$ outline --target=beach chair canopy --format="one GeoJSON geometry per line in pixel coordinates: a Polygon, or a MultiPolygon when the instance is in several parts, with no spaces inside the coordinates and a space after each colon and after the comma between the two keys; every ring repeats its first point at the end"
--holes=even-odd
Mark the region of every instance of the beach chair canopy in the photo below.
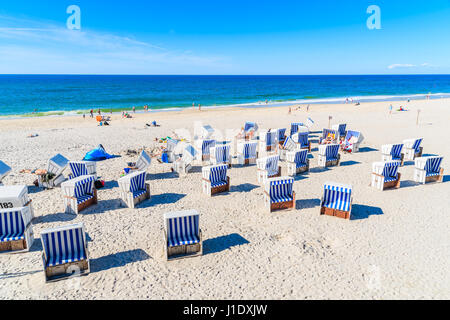
{"type": "Polygon", "coordinates": [[[392,160],[394,161],[378,162],[373,163],[372,168],[374,173],[381,175],[384,177],[384,182],[389,182],[397,180],[397,175],[401,162],[397,160],[392,160]]]}
{"type": "Polygon", "coordinates": [[[135,172],[120,178],[118,182],[120,189],[124,192],[129,192],[133,193],[133,197],[135,198],[145,193],[146,193],[146,172],[144,171],[139,171],[135,172]]]}
{"type": "Polygon", "coordinates": [[[323,156],[325,156],[327,161],[332,161],[337,160],[340,146],[339,144],[328,144],[324,145],[319,145],[319,154],[323,156]]]}
{"type": "Polygon", "coordinates": [[[415,167],[419,169],[424,170],[426,171],[426,175],[427,177],[431,176],[435,176],[440,174],[440,170],[443,159],[443,157],[441,156],[429,156],[431,157],[426,157],[416,158],[415,161],[415,167]]]}
{"type": "Polygon", "coordinates": [[[298,168],[306,166],[308,152],[309,151],[305,149],[303,150],[299,150],[287,152],[286,156],[286,160],[289,162],[294,163],[296,164],[296,168],[298,168]]]}
{"type": "Polygon", "coordinates": [[[41,233],[41,240],[45,258],[46,267],[50,267],[73,262],[81,261],[87,259],[86,240],[83,224],[79,222],[79,224],[70,225],[66,226],[43,230],[41,233]]]}
{"type": "Polygon", "coordinates": [[[88,165],[92,165],[96,163],[91,163],[84,161],[70,161],[69,164],[69,166],[73,175],[73,177],[77,178],[77,177],[89,175],[91,172],[89,171],[96,171],[92,169],[90,170],[88,169],[88,165]]]}
{"type": "Polygon", "coordinates": [[[283,149],[287,150],[292,151],[298,148],[294,140],[290,137],[286,137],[286,138],[283,144],[283,149]]]}
{"type": "Polygon", "coordinates": [[[202,174],[203,178],[211,182],[211,186],[212,188],[226,185],[227,183],[227,170],[228,166],[226,164],[222,164],[220,165],[215,165],[202,168],[202,174]]]}
{"type": "Polygon", "coordinates": [[[0,160],[0,183],[4,177],[11,171],[11,167],[10,167],[4,163],[4,162],[0,160]]]}
{"type": "Polygon", "coordinates": [[[146,171],[149,166],[150,166],[151,162],[151,157],[143,150],[140,155],[137,162],[136,161],[136,166],[139,171],[146,171]]]}
{"type": "Polygon", "coordinates": [[[258,159],[257,164],[258,169],[267,171],[269,176],[270,176],[274,175],[278,173],[278,169],[279,155],[273,155],[275,156],[270,156],[258,159]]]}
{"type": "Polygon", "coordinates": [[[404,145],[402,144],[388,144],[382,146],[382,153],[386,155],[391,155],[392,159],[393,160],[397,160],[401,159],[401,153],[404,145]]]}
{"type": "Polygon", "coordinates": [[[26,207],[15,208],[5,209],[0,209],[0,242],[4,242],[21,240],[25,240],[25,231],[30,222],[32,217],[30,211],[30,207],[28,206],[26,207]]]}
{"type": "Polygon", "coordinates": [[[113,158],[115,157],[107,153],[102,145],[99,145],[97,148],[92,150],[87,153],[83,159],[85,161],[101,161],[113,158]]]}
{"type": "Polygon", "coordinates": [[[213,127],[209,125],[205,125],[201,127],[201,138],[204,139],[210,139],[214,133],[216,131],[212,128],[213,127]]]}
{"type": "Polygon", "coordinates": [[[419,152],[420,152],[420,147],[423,140],[423,138],[416,138],[412,139],[407,139],[403,141],[404,147],[409,149],[413,149],[416,153],[419,152]]]}
{"type": "Polygon", "coordinates": [[[304,124],[300,122],[295,122],[297,123],[291,123],[290,136],[291,134],[291,136],[299,131],[299,127],[305,126],[304,125],[304,124]]]}
{"type": "Polygon", "coordinates": [[[346,128],[347,124],[337,124],[332,126],[332,129],[337,131],[338,132],[340,136],[344,136],[346,133],[346,128]]]}
{"type": "Polygon", "coordinates": [[[351,206],[352,186],[348,185],[330,182],[326,182],[324,185],[324,193],[323,202],[322,206],[332,209],[344,211],[349,211],[351,206]]]}
{"type": "Polygon", "coordinates": [[[261,141],[265,142],[266,146],[270,146],[276,143],[277,135],[277,131],[275,130],[271,131],[273,130],[268,131],[266,130],[262,130],[264,131],[260,131],[260,141],[261,141]]]}
{"type": "Polygon", "coordinates": [[[175,150],[176,145],[179,143],[179,140],[173,139],[169,139],[171,138],[167,139],[167,143],[166,150],[170,152],[176,151],[175,150]]]}
{"type": "Polygon", "coordinates": [[[197,152],[195,148],[192,145],[188,144],[187,144],[183,150],[182,158],[185,163],[189,163],[192,162],[195,158],[197,154],[197,152]]]}
{"type": "Polygon", "coordinates": [[[276,128],[277,134],[278,141],[284,141],[286,133],[287,128],[278,128],[277,130],[276,128]]]}
{"type": "Polygon", "coordinates": [[[62,183],[61,186],[63,193],[67,196],[77,198],[79,204],[80,203],[85,202],[93,197],[95,177],[92,175],[85,175],[67,181],[62,183]]]}
{"type": "Polygon", "coordinates": [[[294,179],[289,177],[280,177],[278,178],[271,178],[266,181],[265,186],[265,190],[270,196],[271,203],[275,203],[291,201],[293,200],[293,187],[294,179]]]}
{"type": "Polygon", "coordinates": [[[69,163],[69,160],[60,154],[57,154],[48,161],[48,170],[47,168],[48,173],[51,173],[57,176],[63,173],[63,172],[69,163]]]}
{"type": "Polygon", "coordinates": [[[348,130],[345,139],[345,141],[349,143],[361,143],[364,139],[364,137],[361,132],[352,130],[348,130]]]}
{"type": "Polygon", "coordinates": [[[168,247],[173,247],[183,245],[194,244],[200,242],[199,214],[196,210],[187,210],[185,211],[181,211],[166,213],[164,214],[165,224],[165,228],[167,236],[167,243],[168,247]]]}
{"type": "Polygon", "coordinates": [[[258,130],[258,126],[255,122],[251,122],[247,121],[244,126],[244,131],[247,133],[252,131],[256,131],[258,130]]]}
{"type": "Polygon", "coordinates": [[[210,149],[216,145],[216,141],[214,140],[202,140],[201,146],[202,154],[203,155],[210,155],[210,149]]]}
{"type": "Polygon", "coordinates": [[[299,143],[301,148],[308,147],[309,145],[309,133],[307,132],[298,132],[293,135],[292,136],[293,141],[297,143],[299,143]]]}
{"type": "Polygon", "coordinates": [[[217,145],[216,143],[216,146],[212,148],[211,149],[211,155],[215,158],[218,163],[228,163],[229,159],[230,151],[230,145],[217,145]]]}
{"type": "Polygon", "coordinates": [[[5,203],[9,207],[22,207],[27,205],[29,201],[28,192],[28,187],[25,185],[11,185],[7,186],[0,186],[0,204],[3,204],[3,209],[7,209],[5,203]]]}
{"type": "Polygon", "coordinates": [[[333,138],[333,140],[337,138],[339,133],[338,134],[338,130],[332,129],[324,128],[322,132],[322,139],[326,139],[327,137],[332,136],[333,138]]]}
{"type": "Polygon", "coordinates": [[[257,142],[245,142],[238,145],[238,152],[244,155],[244,159],[255,159],[257,155],[257,142]]]}

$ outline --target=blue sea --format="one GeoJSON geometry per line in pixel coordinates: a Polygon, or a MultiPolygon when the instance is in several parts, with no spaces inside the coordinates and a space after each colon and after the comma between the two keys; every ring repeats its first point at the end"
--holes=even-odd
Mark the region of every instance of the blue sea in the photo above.
{"type": "Polygon", "coordinates": [[[317,76],[138,76],[85,75],[0,75],[0,116],[17,115],[29,115],[34,111],[40,115],[50,115],[54,112],[73,114],[93,108],[108,111],[130,110],[134,105],[138,110],[147,104],[152,111],[166,109],[178,109],[200,104],[204,107],[213,107],[233,105],[251,106],[266,105],[283,105],[291,103],[341,103],[348,97],[355,101],[402,100],[423,98],[430,92],[432,98],[450,97],[450,75],[389,75],[317,76]]]}

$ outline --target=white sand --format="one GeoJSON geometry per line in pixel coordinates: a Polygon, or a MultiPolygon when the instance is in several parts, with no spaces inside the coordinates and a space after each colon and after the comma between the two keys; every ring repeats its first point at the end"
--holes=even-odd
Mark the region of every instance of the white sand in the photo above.
{"type": "MultiPolygon", "coordinates": [[[[365,103],[358,107],[347,105],[312,105],[309,114],[304,110],[287,115],[287,108],[245,109],[229,109],[139,114],[133,119],[114,119],[109,127],[97,127],[94,120],[71,117],[7,120],[0,120],[0,158],[14,168],[4,181],[5,185],[28,183],[36,217],[34,228],[36,241],[30,253],[0,256],[0,298],[9,299],[320,299],[401,299],[450,298],[449,184],[450,152],[448,141],[450,113],[450,100],[428,101],[413,101],[408,104],[409,112],[398,112],[388,115],[389,102],[365,103]],[[101,143],[110,154],[122,154],[127,150],[155,146],[154,138],[170,135],[172,129],[184,127],[192,131],[195,119],[222,130],[241,127],[245,120],[255,120],[261,128],[288,127],[291,122],[305,120],[310,115],[316,122],[313,132],[328,126],[328,114],[333,116],[332,123],[346,122],[349,129],[361,130],[366,138],[361,147],[365,152],[342,156],[343,165],[326,171],[317,170],[317,151],[313,151],[312,173],[296,180],[294,187],[297,197],[297,210],[268,213],[263,208],[263,189],[257,184],[255,166],[230,169],[232,192],[211,198],[201,194],[201,174],[197,171],[181,179],[170,173],[169,166],[153,161],[149,171],[152,199],[135,210],[119,207],[117,180],[125,163],[137,159],[126,156],[98,163],[98,173],[107,183],[107,188],[99,190],[99,203],[76,216],[64,214],[61,189],[43,191],[31,185],[36,176],[18,173],[22,169],[44,168],[49,157],[59,152],[72,160],[81,159],[85,153],[101,143]],[[413,183],[413,166],[409,163],[401,168],[402,185],[401,189],[382,192],[369,187],[371,163],[381,160],[380,145],[420,136],[424,138],[424,154],[444,155],[444,183],[421,185],[413,183]],[[63,281],[45,285],[42,268],[40,234],[42,229],[83,221],[90,240],[91,274],[74,281],[63,281]],[[204,239],[204,256],[167,263],[163,254],[163,213],[174,210],[196,208],[201,214],[200,223],[204,239]],[[353,220],[318,215],[323,183],[328,180],[352,184],[354,189],[353,220]],[[146,128],[145,124],[155,119],[162,125],[158,128],[146,128]],[[418,108],[422,109],[419,126],[415,125],[418,108]],[[29,133],[39,133],[37,138],[25,138],[29,133]]],[[[286,174],[286,164],[282,163],[282,171],[286,174]]]]}

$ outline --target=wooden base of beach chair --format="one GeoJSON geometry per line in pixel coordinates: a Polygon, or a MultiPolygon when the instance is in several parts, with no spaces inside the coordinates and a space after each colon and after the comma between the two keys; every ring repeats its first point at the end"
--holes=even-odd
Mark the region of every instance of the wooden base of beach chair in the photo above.
{"type": "Polygon", "coordinates": [[[22,251],[26,249],[27,247],[27,245],[26,240],[16,240],[12,241],[2,242],[0,244],[0,252],[9,252],[22,251]]]}
{"type": "Polygon", "coordinates": [[[395,188],[396,189],[400,188],[400,183],[401,173],[397,173],[397,179],[389,182],[383,182],[384,180],[384,176],[374,173],[372,173],[372,179],[371,186],[383,191],[383,190],[395,188]]]}
{"type": "Polygon", "coordinates": [[[325,207],[321,207],[320,213],[321,215],[325,215],[332,216],[345,219],[350,219],[351,215],[351,208],[350,211],[345,211],[327,208],[325,207]]]}
{"type": "Polygon", "coordinates": [[[309,172],[310,167],[309,162],[309,158],[307,161],[307,165],[302,167],[297,168],[295,163],[287,163],[287,175],[290,176],[296,176],[297,174],[301,174],[307,172],[309,172]]]}
{"type": "Polygon", "coordinates": [[[143,194],[135,198],[133,196],[130,192],[125,195],[122,195],[122,202],[127,206],[130,208],[134,209],[138,204],[144,201],[151,199],[150,186],[148,183],[145,184],[146,188],[146,193],[143,194]]]}
{"type": "MultiPolygon", "coordinates": [[[[293,198],[291,201],[275,203],[270,203],[270,206],[268,206],[269,213],[273,212],[274,211],[287,210],[291,210],[295,208],[295,192],[293,192],[293,198]]],[[[266,192],[266,196],[268,200],[269,201],[270,197],[266,192]]]]}
{"type": "Polygon", "coordinates": [[[202,184],[203,184],[202,188],[204,193],[211,196],[218,193],[227,192],[230,190],[230,179],[227,175],[227,184],[222,186],[214,187],[212,189],[211,184],[210,180],[202,179],[202,184]]]}
{"type": "Polygon", "coordinates": [[[340,164],[340,154],[338,154],[336,160],[333,160],[327,161],[325,156],[319,155],[318,158],[319,166],[326,167],[339,166],[340,164]]]}
{"type": "Polygon", "coordinates": [[[281,177],[281,166],[279,166],[278,169],[277,173],[275,175],[269,176],[268,177],[267,172],[268,171],[264,170],[257,169],[258,181],[258,182],[263,183],[265,183],[265,180],[269,178],[281,177]]]}
{"type": "Polygon", "coordinates": [[[210,160],[210,155],[202,155],[202,162],[209,162],[210,160]]]}
{"type": "Polygon", "coordinates": [[[441,167],[439,175],[426,177],[425,179],[425,183],[432,182],[443,182],[443,180],[444,174],[443,176],[444,169],[442,168],[441,167]]]}
{"type": "Polygon", "coordinates": [[[403,153],[402,154],[402,158],[403,156],[404,160],[414,161],[416,157],[421,157],[423,153],[423,147],[419,147],[419,152],[415,152],[415,149],[405,149],[407,150],[403,153]]]}
{"type": "MultiPolygon", "coordinates": [[[[93,194],[93,198],[90,199],[80,204],[78,204],[76,208],[72,207],[71,201],[67,201],[66,208],[65,212],[71,214],[78,214],[89,207],[98,203],[97,192],[98,191],[94,188],[93,194]]],[[[65,196],[65,198],[76,201],[76,198],[65,196]]]]}
{"type": "MultiPolygon", "coordinates": [[[[195,244],[188,245],[184,245],[172,247],[168,247],[166,243],[165,253],[167,261],[169,261],[181,259],[194,257],[203,255],[203,250],[202,233],[200,229],[199,234],[200,238],[200,242],[195,244]]],[[[166,235],[164,230],[165,239],[167,239],[166,235]]]]}
{"type": "Polygon", "coordinates": [[[73,262],[55,266],[45,268],[45,279],[46,283],[53,282],[69,278],[75,276],[79,276],[86,275],[90,273],[90,268],[88,260],[80,260],[82,261],[73,262]]]}

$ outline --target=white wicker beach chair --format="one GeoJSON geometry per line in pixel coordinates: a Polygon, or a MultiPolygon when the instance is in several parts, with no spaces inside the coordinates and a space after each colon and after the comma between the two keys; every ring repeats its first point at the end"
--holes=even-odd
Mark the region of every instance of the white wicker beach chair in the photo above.
{"type": "Polygon", "coordinates": [[[270,178],[265,181],[264,190],[264,200],[265,206],[269,212],[277,210],[286,209],[295,209],[295,192],[293,191],[293,187],[294,179],[290,177],[278,177],[276,178],[270,178]]]}
{"type": "Polygon", "coordinates": [[[327,144],[323,145],[319,145],[318,160],[318,165],[322,167],[337,166],[339,166],[340,162],[340,156],[339,151],[340,145],[338,144],[327,144]]]}
{"type": "Polygon", "coordinates": [[[308,150],[304,149],[303,150],[289,151],[286,155],[287,167],[287,171],[289,176],[296,176],[296,175],[301,173],[308,172],[309,170],[310,162],[308,158],[307,159],[308,154],[308,150]]]}
{"type": "Polygon", "coordinates": [[[360,144],[364,141],[364,137],[361,132],[358,131],[348,130],[343,141],[341,145],[341,149],[348,152],[354,153],[359,152],[360,146],[360,144]]]}
{"type": "Polygon", "coordinates": [[[178,144],[181,141],[174,139],[167,139],[166,144],[166,149],[165,151],[168,157],[168,159],[169,163],[173,163],[177,158],[175,152],[175,148],[178,144]]]}
{"type": "Polygon", "coordinates": [[[404,145],[402,144],[385,144],[387,145],[382,145],[381,149],[382,153],[382,161],[388,161],[397,160],[401,162],[401,166],[403,166],[404,160],[404,155],[402,151],[404,145]]]}
{"type": "Polygon", "coordinates": [[[34,218],[34,212],[32,202],[29,198],[28,193],[28,187],[24,185],[11,185],[9,186],[0,186],[0,209],[14,209],[24,207],[29,207],[29,209],[32,219],[34,218]]]}
{"type": "Polygon", "coordinates": [[[130,208],[135,208],[135,206],[141,202],[151,198],[150,189],[150,185],[146,181],[146,171],[138,171],[120,178],[118,181],[122,203],[130,208]]]}
{"type": "Polygon", "coordinates": [[[290,134],[291,138],[295,133],[299,132],[299,127],[304,127],[304,124],[300,122],[294,122],[296,123],[291,123],[290,134]]]}
{"type": "Polygon", "coordinates": [[[90,264],[89,259],[88,246],[83,223],[75,224],[48,229],[41,231],[41,239],[43,251],[42,256],[45,280],[47,282],[51,282],[65,279],[77,276],[87,275],[90,271],[90,264]]]}
{"type": "Polygon", "coordinates": [[[297,150],[297,149],[299,145],[296,143],[294,141],[291,137],[286,137],[284,143],[279,147],[278,151],[279,157],[280,155],[280,160],[286,160],[286,156],[287,152],[297,150]]]}
{"type": "Polygon", "coordinates": [[[243,165],[256,164],[257,154],[257,148],[258,144],[255,140],[255,142],[248,141],[244,141],[237,144],[237,160],[239,164],[243,165]]]}
{"type": "Polygon", "coordinates": [[[275,151],[277,146],[277,136],[278,132],[275,130],[260,130],[259,133],[259,138],[260,136],[259,143],[259,153],[275,151]]]}
{"type": "Polygon", "coordinates": [[[407,139],[403,141],[404,147],[404,159],[407,160],[413,161],[416,159],[414,158],[422,157],[423,152],[423,148],[421,145],[423,138],[416,138],[412,139],[407,139]]]}
{"type": "Polygon", "coordinates": [[[335,144],[339,143],[340,139],[340,138],[338,130],[324,128],[322,132],[322,136],[319,140],[319,144],[331,143],[335,144]]]}
{"type": "Polygon", "coordinates": [[[97,204],[97,191],[94,184],[95,180],[95,176],[91,175],[85,175],[67,181],[62,183],[61,187],[63,194],[64,200],[65,212],[69,214],[77,214],[88,207],[94,204],[97,204]]]}
{"type": "Polygon", "coordinates": [[[286,138],[286,133],[287,129],[285,128],[278,128],[274,130],[277,132],[277,140],[279,145],[283,145],[284,142],[286,138]]]}
{"type": "Polygon", "coordinates": [[[167,213],[164,214],[164,221],[165,255],[168,261],[183,258],[198,256],[203,254],[202,234],[199,225],[199,213],[195,210],[188,210],[184,211],[180,211],[167,213]]]}
{"type": "Polygon", "coordinates": [[[151,163],[151,157],[143,150],[140,155],[136,163],[129,167],[131,169],[130,172],[140,171],[144,171],[146,172],[151,163]]]}
{"type": "Polygon", "coordinates": [[[33,245],[34,237],[32,225],[32,221],[33,217],[30,204],[29,206],[5,209],[0,209],[0,253],[17,253],[29,251],[32,245],[33,245]]]}
{"type": "Polygon", "coordinates": [[[76,178],[81,176],[90,175],[94,176],[96,180],[98,178],[97,173],[96,162],[92,161],[69,161],[69,167],[72,173],[68,175],[70,179],[76,178]]]}
{"type": "Polygon", "coordinates": [[[352,186],[350,185],[343,184],[331,182],[326,182],[324,185],[324,194],[321,200],[321,206],[320,215],[326,215],[335,216],[340,218],[349,219],[351,218],[351,212],[353,199],[352,194],[352,186]]]}
{"type": "Polygon", "coordinates": [[[297,144],[297,149],[307,149],[310,153],[311,149],[311,143],[309,140],[309,132],[298,132],[291,136],[291,137],[293,141],[297,144]]]}
{"type": "Polygon", "coordinates": [[[257,178],[259,183],[265,183],[265,181],[269,178],[277,177],[281,176],[281,167],[278,165],[279,161],[279,155],[272,155],[274,156],[269,156],[262,158],[257,159],[257,178]]]}
{"type": "Polygon", "coordinates": [[[230,187],[230,179],[227,175],[227,171],[228,167],[225,163],[220,165],[216,165],[204,167],[202,169],[202,187],[203,193],[207,194],[207,195],[211,196],[218,193],[225,192],[229,191],[230,187]]]}
{"type": "Polygon", "coordinates": [[[231,156],[231,144],[220,144],[216,143],[215,147],[210,148],[210,162],[212,165],[223,164],[227,164],[230,168],[232,163],[231,156]]]}
{"type": "Polygon", "coordinates": [[[10,167],[2,161],[0,159],[0,186],[2,186],[2,180],[5,176],[11,172],[11,167],[10,167]]]}
{"type": "Polygon", "coordinates": [[[58,154],[48,160],[47,171],[47,175],[38,175],[38,183],[40,187],[51,189],[52,188],[59,187],[66,179],[63,174],[63,172],[68,165],[69,164],[69,160],[60,154],[58,154]]]}
{"type": "Polygon", "coordinates": [[[210,154],[211,148],[215,146],[216,144],[216,140],[210,139],[199,139],[201,140],[196,140],[195,144],[197,149],[200,150],[201,154],[199,156],[199,160],[201,160],[202,164],[210,161],[210,154]]]}
{"type": "Polygon", "coordinates": [[[347,130],[346,131],[347,124],[334,124],[336,125],[332,125],[332,129],[337,131],[338,132],[340,137],[342,137],[342,138],[346,136],[347,130]]]}
{"type": "Polygon", "coordinates": [[[400,179],[401,175],[398,171],[400,165],[400,161],[396,160],[391,161],[383,162],[377,162],[373,163],[372,168],[371,186],[383,191],[384,189],[394,188],[398,189],[400,186],[400,179]]]}
{"type": "Polygon", "coordinates": [[[181,174],[185,175],[191,170],[193,161],[194,161],[197,154],[196,150],[193,146],[189,144],[185,144],[183,150],[182,157],[173,162],[173,170],[179,174],[181,174]]]}
{"type": "Polygon", "coordinates": [[[246,140],[252,139],[256,139],[258,129],[258,125],[254,122],[246,121],[243,130],[244,131],[243,133],[244,137],[242,137],[246,140]]]}
{"type": "Polygon", "coordinates": [[[431,156],[427,157],[423,157],[417,158],[415,160],[414,181],[424,184],[428,182],[443,182],[444,170],[441,166],[443,160],[443,156],[431,156]]]}

